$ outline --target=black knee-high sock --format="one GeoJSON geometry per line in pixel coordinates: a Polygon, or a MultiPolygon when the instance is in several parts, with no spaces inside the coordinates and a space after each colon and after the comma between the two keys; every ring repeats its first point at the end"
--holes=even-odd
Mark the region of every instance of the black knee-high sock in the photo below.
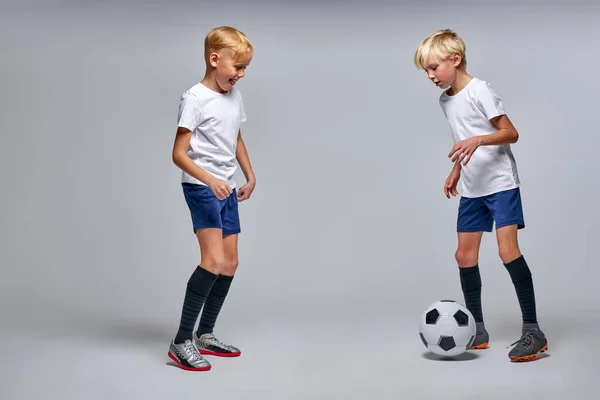
{"type": "Polygon", "coordinates": [[[205,302],[201,317],[197,334],[199,336],[205,333],[212,333],[218,316],[227,295],[234,276],[219,275],[214,283],[210,292],[205,302]]]}
{"type": "Polygon", "coordinates": [[[473,316],[476,322],[483,322],[483,317],[481,301],[481,290],[482,284],[478,264],[474,265],[476,266],[464,268],[459,268],[460,272],[461,285],[464,296],[466,306],[473,316]]]}
{"type": "Polygon", "coordinates": [[[179,328],[175,340],[176,344],[182,343],[188,339],[192,339],[193,331],[200,312],[207,296],[217,277],[217,275],[198,266],[193,273],[188,281],[182,311],[179,328]]]}
{"type": "Polygon", "coordinates": [[[521,256],[513,261],[504,264],[510,275],[515,288],[522,314],[523,323],[537,323],[536,307],[532,275],[528,266],[523,256],[521,256]]]}

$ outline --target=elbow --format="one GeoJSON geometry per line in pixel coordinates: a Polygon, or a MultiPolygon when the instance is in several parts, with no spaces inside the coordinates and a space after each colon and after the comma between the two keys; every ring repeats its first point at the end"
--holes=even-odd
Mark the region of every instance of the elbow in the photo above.
{"type": "Polygon", "coordinates": [[[173,151],[172,154],[172,160],[175,165],[179,167],[181,158],[181,154],[177,151],[173,151]]]}
{"type": "Polygon", "coordinates": [[[511,136],[511,141],[512,143],[516,143],[518,141],[519,137],[519,132],[518,134],[517,130],[513,130],[511,136]]]}

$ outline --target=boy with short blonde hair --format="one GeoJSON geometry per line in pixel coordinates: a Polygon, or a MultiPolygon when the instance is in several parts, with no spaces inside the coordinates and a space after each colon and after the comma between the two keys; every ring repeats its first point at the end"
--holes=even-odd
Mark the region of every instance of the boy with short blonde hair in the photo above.
{"type": "Polygon", "coordinates": [[[466,305],[476,320],[477,332],[472,348],[479,349],[488,348],[489,335],[484,325],[481,303],[481,281],[478,263],[479,249],[483,232],[491,232],[495,222],[500,257],[509,273],[515,288],[522,315],[522,335],[508,355],[512,361],[526,361],[535,358],[538,352],[548,350],[547,339],[538,325],[532,274],[518,246],[517,231],[525,227],[520,194],[520,183],[515,158],[509,145],[518,141],[518,133],[506,114],[502,101],[487,82],[471,76],[467,72],[466,46],[461,37],[450,29],[433,32],[420,43],[414,55],[414,65],[426,72],[429,79],[438,87],[444,90],[439,99],[439,103],[449,123],[455,144],[448,155],[454,165],[444,185],[444,192],[447,198],[459,195],[457,186],[460,180],[460,200],[457,221],[458,243],[456,258],[460,273],[460,279],[466,305]]]}
{"type": "Polygon", "coordinates": [[[244,33],[232,27],[222,26],[209,31],[204,41],[206,70],[203,80],[184,92],[180,101],[177,132],[172,153],[173,162],[182,170],[181,182],[185,199],[191,215],[193,231],[197,237],[200,248],[200,262],[188,280],[178,332],[170,345],[168,355],[181,368],[194,371],[205,371],[211,369],[211,365],[201,354],[228,357],[240,356],[240,350],[217,339],[213,333],[215,323],[228,292],[238,265],[238,235],[241,231],[237,203],[249,199],[257,183],[240,130],[240,125],[246,118],[241,92],[234,86],[243,77],[253,55],[253,47],[244,33]],[[248,182],[237,190],[233,177],[237,168],[236,160],[248,182]],[[202,309],[198,331],[192,332],[202,309]]]}

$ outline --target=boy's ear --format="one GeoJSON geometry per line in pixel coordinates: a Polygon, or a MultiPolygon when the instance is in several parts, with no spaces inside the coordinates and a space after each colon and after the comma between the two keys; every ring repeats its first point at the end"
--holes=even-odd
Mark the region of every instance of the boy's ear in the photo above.
{"type": "Polygon", "coordinates": [[[454,66],[457,67],[459,66],[462,60],[462,54],[457,52],[453,54],[452,58],[454,66]]]}
{"type": "Polygon", "coordinates": [[[219,59],[219,54],[215,52],[214,52],[209,55],[209,61],[210,65],[214,68],[216,68],[217,64],[217,62],[219,59]]]}

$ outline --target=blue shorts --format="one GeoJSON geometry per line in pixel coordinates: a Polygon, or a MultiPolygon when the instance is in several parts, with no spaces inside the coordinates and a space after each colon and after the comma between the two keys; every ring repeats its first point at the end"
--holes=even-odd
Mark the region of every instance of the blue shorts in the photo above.
{"type": "Polygon", "coordinates": [[[458,210],[457,227],[457,232],[492,232],[494,221],[496,225],[496,230],[502,227],[516,224],[520,230],[525,227],[520,193],[520,189],[517,188],[492,194],[491,195],[475,198],[469,198],[461,197],[458,210]]]}
{"type": "Polygon", "coordinates": [[[238,208],[237,192],[234,188],[232,194],[223,200],[219,200],[208,186],[183,182],[182,185],[185,199],[190,211],[194,234],[198,229],[205,228],[221,228],[223,235],[236,234],[241,232],[238,208]]]}

